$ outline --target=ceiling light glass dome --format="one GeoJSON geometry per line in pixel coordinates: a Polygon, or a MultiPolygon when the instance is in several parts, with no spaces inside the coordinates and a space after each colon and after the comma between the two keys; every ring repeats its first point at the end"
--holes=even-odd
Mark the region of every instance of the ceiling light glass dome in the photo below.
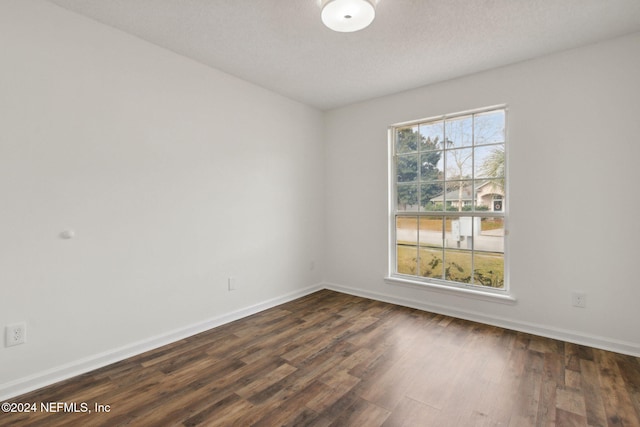
{"type": "Polygon", "coordinates": [[[368,0],[329,0],[324,2],[321,15],[323,23],[329,28],[338,32],[354,32],[365,28],[371,24],[375,17],[375,9],[373,3],[368,0]]]}

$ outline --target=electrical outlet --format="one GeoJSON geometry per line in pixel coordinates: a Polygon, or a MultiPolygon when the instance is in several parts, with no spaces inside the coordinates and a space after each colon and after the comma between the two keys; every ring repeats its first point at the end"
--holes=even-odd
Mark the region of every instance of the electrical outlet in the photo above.
{"type": "Polygon", "coordinates": [[[229,277],[228,280],[228,291],[231,291],[236,290],[236,279],[232,277],[229,277]]]}
{"type": "Polygon", "coordinates": [[[8,347],[17,345],[22,344],[26,342],[26,324],[27,323],[23,322],[11,324],[6,326],[5,331],[5,346],[8,347]]]}
{"type": "Polygon", "coordinates": [[[572,304],[574,307],[585,308],[586,306],[586,294],[587,293],[574,291],[571,295],[572,295],[572,304]]]}

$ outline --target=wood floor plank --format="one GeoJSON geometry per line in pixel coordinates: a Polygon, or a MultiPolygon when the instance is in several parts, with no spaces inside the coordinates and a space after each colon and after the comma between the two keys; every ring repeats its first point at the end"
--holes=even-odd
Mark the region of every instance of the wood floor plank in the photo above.
{"type": "Polygon", "coordinates": [[[236,390],[235,393],[244,398],[248,399],[255,394],[263,390],[286,377],[298,369],[286,363],[284,363],[273,370],[260,377],[241,388],[236,390]]]}
{"type": "Polygon", "coordinates": [[[601,385],[600,378],[597,366],[595,362],[588,360],[580,360],[580,365],[581,377],[580,375],[581,388],[584,394],[587,421],[590,426],[594,426],[603,427],[607,425],[607,419],[602,395],[601,394],[601,385]]]}
{"type": "Polygon", "coordinates": [[[390,415],[383,424],[384,427],[404,427],[427,426],[436,425],[435,422],[439,415],[440,411],[423,403],[407,397],[403,397],[399,403],[394,409],[390,415]]]}
{"type": "Polygon", "coordinates": [[[565,343],[565,349],[564,353],[565,359],[565,368],[572,371],[576,372],[580,372],[580,361],[585,359],[580,358],[580,352],[578,344],[569,343],[565,343]]]}
{"type": "Polygon", "coordinates": [[[565,411],[561,409],[557,409],[557,417],[555,425],[562,427],[583,427],[587,425],[586,420],[584,416],[573,413],[574,412],[565,411]]]}
{"type": "Polygon", "coordinates": [[[514,397],[514,411],[510,421],[516,425],[520,425],[527,426],[536,424],[540,400],[542,381],[542,372],[544,360],[542,354],[536,351],[527,350],[524,362],[524,371],[521,377],[519,386],[514,397]]]}
{"type": "Polygon", "coordinates": [[[432,313],[324,290],[248,317],[10,400],[14,402],[72,402],[109,405],[109,412],[95,413],[68,412],[0,413],[0,425],[5,426],[197,426],[389,426],[640,426],[640,359],[432,313]]]}
{"type": "Polygon", "coordinates": [[[331,425],[334,426],[360,426],[375,427],[383,425],[386,420],[389,416],[391,412],[367,401],[363,399],[358,399],[354,404],[347,408],[331,425]]]}
{"type": "Polygon", "coordinates": [[[581,391],[560,387],[556,388],[556,408],[582,416],[586,417],[586,405],[584,395],[581,391]]]}
{"type": "Polygon", "coordinates": [[[564,355],[562,354],[553,352],[544,354],[542,382],[540,398],[538,406],[537,423],[540,425],[553,425],[556,418],[556,406],[558,398],[558,389],[564,387],[564,355]]]}
{"type": "Polygon", "coordinates": [[[640,414],[640,359],[624,355],[616,355],[617,362],[620,374],[628,392],[629,396],[637,414],[640,414]]]}
{"type": "Polygon", "coordinates": [[[236,420],[245,413],[253,408],[253,404],[233,394],[188,418],[184,421],[183,425],[188,426],[206,425],[211,427],[237,425],[236,420]]]}
{"type": "Polygon", "coordinates": [[[506,396],[512,396],[513,390],[517,387],[514,385],[516,381],[510,382],[502,381],[498,383],[489,382],[483,391],[477,404],[475,410],[484,414],[492,421],[488,425],[497,426],[508,426],[512,417],[513,407],[513,398],[507,398],[506,396]]]}
{"type": "Polygon", "coordinates": [[[347,393],[351,390],[347,388],[338,388],[332,387],[322,382],[318,381],[314,383],[317,385],[317,392],[312,398],[307,401],[305,405],[316,412],[321,413],[328,407],[335,403],[347,393]]]}
{"type": "Polygon", "coordinates": [[[624,381],[619,372],[618,366],[615,359],[616,354],[602,350],[594,350],[594,357],[597,363],[599,369],[600,381],[604,392],[602,396],[607,417],[608,424],[616,426],[640,425],[640,415],[635,409],[633,405],[624,381]]]}
{"type": "Polygon", "coordinates": [[[280,400],[277,405],[261,405],[263,409],[270,408],[262,411],[261,418],[253,425],[257,427],[260,426],[268,427],[286,425],[302,425],[311,424],[320,414],[309,407],[308,402],[323,392],[326,387],[323,383],[313,382],[306,387],[295,393],[289,398],[284,400],[280,400]]]}

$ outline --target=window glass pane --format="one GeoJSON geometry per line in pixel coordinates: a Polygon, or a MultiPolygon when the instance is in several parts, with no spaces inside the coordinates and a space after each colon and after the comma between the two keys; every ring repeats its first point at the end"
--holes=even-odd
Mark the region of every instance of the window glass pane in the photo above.
{"type": "Polygon", "coordinates": [[[478,285],[497,288],[504,288],[504,257],[503,253],[479,252],[474,252],[474,278],[473,282],[478,285]]]}
{"type": "Polygon", "coordinates": [[[417,151],[419,136],[418,129],[418,125],[413,127],[397,129],[396,134],[396,143],[395,152],[398,154],[404,153],[413,152],[417,151]]]}
{"type": "Polygon", "coordinates": [[[442,263],[443,259],[443,218],[420,217],[420,253],[420,276],[441,279],[443,275],[442,263]]]}
{"type": "Polygon", "coordinates": [[[447,147],[451,147],[454,148],[472,145],[472,127],[473,121],[472,116],[464,116],[453,119],[447,120],[445,124],[445,135],[447,147]]]}
{"type": "Polygon", "coordinates": [[[444,168],[444,157],[442,151],[431,151],[429,152],[424,152],[420,153],[420,172],[422,181],[430,181],[443,179],[442,175],[444,168]]]}
{"type": "Polygon", "coordinates": [[[445,151],[446,155],[446,173],[445,178],[446,180],[459,179],[468,179],[472,178],[473,154],[473,148],[467,148],[465,149],[457,149],[445,151]]]}
{"type": "Polygon", "coordinates": [[[397,205],[396,207],[397,211],[418,211],[418,184],[397,184],[397,205]]]}
{"type": "Polygon", "coordinates": [[[503,144],[498,145],[474,147],[474,176],[476,179],[483,178],[501,178],[505,176],[505,153],[503,144]]]}
{"type": "Polygon", "coordinates": [[[396,241],[398,244],[413,245],[418,245],[418,218],[413,216],[409,217],[396,217],[396,241]]]}
{"type": "Polygon", "coordinates": [[[504,212],[504,179],[492,179],[494,180],[476,181],[475,192],[475,211],[489,211],[504,212]]]}
{"type": "Polygon", "coordinates": [[[407,155],[397,156],[396,171],[397,178],[397,182],[413,182],[417,180],[418,176],[418,154],[411,154],[407,155]]]}
{"type": "Polygon", "coordinates": [[[423,182],[420,184],[421,192],[421,202],[420,206],[422,211],[440,211],[444,210],[443,197],[444,182],[440,181],[436,181],[432,182],[423,182]]]}
{"type": "Polygon", "coordinates": [[[397,273],[402,274],[413,275],[417,275],[418,269],[418,247],[416,246],[399,244],[397,246],[397,264],[396,269],[397,273]]]}
{"type": "Polygon", "coordinates": [[[500,253],[504,253],[504,218],[500,217],[495,217],[491,218],[475,218],[476,224],[476,236],[474,244],[474,249],[481,251],[500,253]]]}
{"type": "Polygon", "coordinates": [[[463,283],[470,283],[472,279],[472,260],[473,238],[473,217],[448,217],[446,221],[444,267],[444,271],[445,279],[463,283]]]}
{"type": "Polygon", "coordinates": [[[396,241],[397,255],[396,272],[403,274],[418,275],[418,217],[396,217],[396,241]]]}
{"type": "Polygon", "coordinates": [[[474,249],[474,220],[479,220],[469,216],[465,217],[447,217],[446,220],[445,243],[445,247],[449,248],[470,250],[474,249]]]}
{"type": "Polygon", "coordinates": [[[445,249],[444,260],[445,280],[449,280],[462,283],[471,283],[473,274],[472,273],[472,251],[467,250],[449,249],[445,249]]]}
{"type": "Polygon", "coordinates": [[[473,181],[469,180],[462,181],[453,181],[445,183],[445,195],[444,195],[446,210],[451,211],[457,211],[459,212],[472,210],[474,205],[474,198],[473,181]]]}
{"type": "Polygon", "coordinates": [[[434,150],[443,148],[442,144],[444,140],[443,131],[444,133],[444,123],[445,122],[441,121],[425,124],[420,125],[420,133],[422,137],[421,146],[421,151],[434,150]]]}
{"type": "Polygon", "coordinates": [[[504,110],[499,110],[475,115],[474,126],[474,130],[475,144],[478,145],[482,144],[501,143],[505,141],[504,133],[505,127],[505,114],[504,110]]]}

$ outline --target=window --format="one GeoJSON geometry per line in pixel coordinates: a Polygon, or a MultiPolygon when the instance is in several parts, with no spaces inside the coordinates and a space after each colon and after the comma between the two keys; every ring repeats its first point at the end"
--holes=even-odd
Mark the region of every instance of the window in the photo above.
{"type": "Polygon", "coordinates": [[[423,121],[393,126],[390,133],[390,207],[390,274],[392,278],[457,287],[496,291],[506,289],[504,253],[505,241],[506,165],[505,108],[501,107],[440,117],[423,121]]]}

